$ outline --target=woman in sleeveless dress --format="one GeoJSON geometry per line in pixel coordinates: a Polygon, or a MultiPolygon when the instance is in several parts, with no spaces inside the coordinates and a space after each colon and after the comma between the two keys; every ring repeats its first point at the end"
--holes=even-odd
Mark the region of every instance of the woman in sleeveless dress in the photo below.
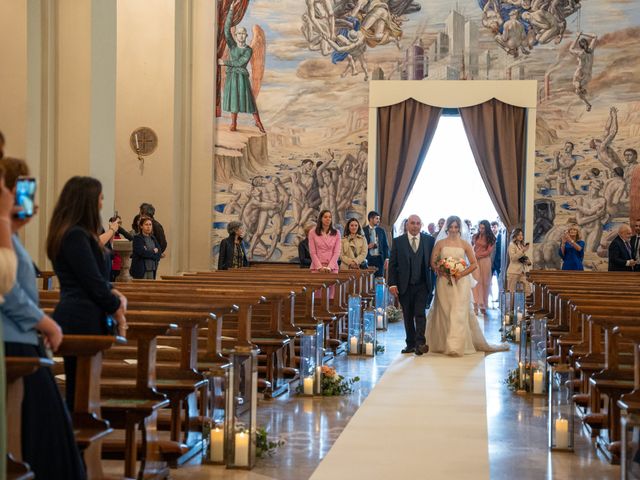
{"type": "Polygon", "coordinates": [[[438,273],[434,302],[428,314],[426,336],[430,351],[455,356],[474,353],[478,351],[491,352],[508,350],[508,344],[492,345],[487,342],[481,329],[473,309],[472,290],[475,282],[471,274],[478,266],[472,247],[467,239],[469,236],[468,229],[461,221],[459,217],[453,216],[447,219],[445,228],[440,232],[431,257],[432,268],[438,273]],[[446,256],[466,260],[467,268],[451,276],[451,285],[448,277],[438,271],[437,262],[446,256]],[[462,233],[461,226],[465,229],[462,233]]]}

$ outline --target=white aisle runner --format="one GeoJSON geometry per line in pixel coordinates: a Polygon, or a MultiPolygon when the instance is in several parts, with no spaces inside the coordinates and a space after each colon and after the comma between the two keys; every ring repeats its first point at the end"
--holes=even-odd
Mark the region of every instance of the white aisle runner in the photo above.
{"type": "Polygon", "coordinates": [[[334,480],[339,478],[399,480],[403,478],[436,480],[489,479],[489,472],[484,357],[483,352],[458,358],[429,354],[424,356],[402,355],[389,368],[351,420],[312,476],[311,480],[334,480]]]}

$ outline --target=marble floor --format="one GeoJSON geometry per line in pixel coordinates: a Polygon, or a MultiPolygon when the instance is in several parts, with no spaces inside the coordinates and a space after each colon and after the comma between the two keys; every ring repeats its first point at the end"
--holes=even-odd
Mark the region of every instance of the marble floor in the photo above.
{"type": "MultiPolygon", "coordinates": [[[[381,342],[387,350],[374,359],[338,357],[333,364],[339,373],[350,377],[357,376],[361,378],[354,393],[346,397],[322,398],[302,398],[294,396],[283,396],[273,400],[260,402],[258,424],[265,427],[271,437],[278,437],[286,442],[272,457],[258,459],[256,468],[250,472],[242,471],[231,471],[219,466],[203,466],[194,461],[172,472],[172,478],[180,480],[225,479],[260,479],[304,480],[309,478],[364,400],[399,353],[403,345],[404,331],[401,324],[391,324],[388,332],[381,334],[381,342]]],[[[508,371],[516,365],[517,349],[512,347],[511,351],[491,354],[485,358],[487,414],[488,423],[490,479],[619,479],[619,467],[610,465],[598,455],[589,438],[576,429],[576,453],[549,453],[546,446],[547,438],[546,428],[547,414],[545,399],[518,395],[508,390],[503,383],[508,371]]],[[[499,338],[497,310],[490,310],[485,321],[485,332],[489,341],[497,342],[499,338]]],[[[428,478],[428,465],[413,478],[428,478]]],[[[362,478],[345,466],[345,477],[362,478]]],[[[114,473],[112,461],[107,473],[114,473]]],[[[381,433],[380,442],[386,441],[381,433]]]]}

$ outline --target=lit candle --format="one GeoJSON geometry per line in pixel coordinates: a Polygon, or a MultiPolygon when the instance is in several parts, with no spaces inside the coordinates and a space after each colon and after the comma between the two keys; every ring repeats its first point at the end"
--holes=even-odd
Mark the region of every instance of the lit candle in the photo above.
{"type": "Polygon", "coordinates": [[[377,328],[383,328],[383,315],[379,314],[377,316],[377,328]]]}
{"type": "Polygon", "coordinates": [[[136,147],[137,152],[138,151],[140,150],[138,137],[138,133],[135,133],[134,135],[136,147]]]}
{"type": "Polygon", "coordinates": [[[313,377],[305,377],[303,380],[303,391],[305,395],[313,395],[313,386],[314,382],[313,377]]]}
{"type": "Polygon", "coordinates": [[[511,316],[509,314],[505,314],[505,323],[506,325],[510,325],[511,323],[511,316]]]}
{"type": "Polygon", "coordinates": [[[519,326],[518,325],[515,329],[515,342],[520,342],[520,335],[521,331],[519,326]]]}
{"type": "Polygon", "coordinates": [[[372,356],[373,354],[373,342],[366,342],[365,345],[365,354],[368,355],[372,356]]]}
{"type": "Polygon", "coordinates": [[[542,394],[543,392],[543,373],[540,371],[535,371],[533,375],[533,393],[536,394],[542,394]]]}
{"type": "Polygon", "coordinates": [[[569,448],[569,424],[567,419],[559,418],[555,420],[556,440],[555,447],[561,449],[565,449],[569,448]]]}
{"type": "Polygon", "coordinates": [[[249,466],[249,435],[245,432],[235,433],[235,451],[234,464],[237,466],[249,466]]]}
{"type": "Polygon", "coordinates": [[[523,386],[524,381],[523,368],[523,363],[521,362],[519,362],[519,388],[522,388],[523,386]]]}
{"type": "Polygon", "coordinates": [[[215,462],[222,462],[224,459],[223,451],[224,453],[224,431],[218,427],[210,432],[211,438],[211,445],[210,443],[211,451],[211,460],[215,462]]]}
{"type": "Polygon", "coordinates": [[[517,314],[517,321],[520,322],[522,320],[523,316],[522,312],[520,311],[518,311],[517,314]]]}
{"type": "Polygon", "coordinates": [[[351,336],[350,339],[350,344],[349,353],[356,354],[358,353],[358,340],[356,336],[351,336]]]}

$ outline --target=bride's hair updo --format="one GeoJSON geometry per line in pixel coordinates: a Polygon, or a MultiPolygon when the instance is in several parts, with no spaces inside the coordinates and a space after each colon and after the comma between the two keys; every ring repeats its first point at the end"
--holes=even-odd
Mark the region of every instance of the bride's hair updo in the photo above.
{"type": "Polygon", "coordinates": [[[447,218],[445,226],[445,231],[448,233],[450,227],[453,223],[457,223],[459,230],[461,230],[462,223],[460,217],[456,216],[451,216],[447,218]]]}

